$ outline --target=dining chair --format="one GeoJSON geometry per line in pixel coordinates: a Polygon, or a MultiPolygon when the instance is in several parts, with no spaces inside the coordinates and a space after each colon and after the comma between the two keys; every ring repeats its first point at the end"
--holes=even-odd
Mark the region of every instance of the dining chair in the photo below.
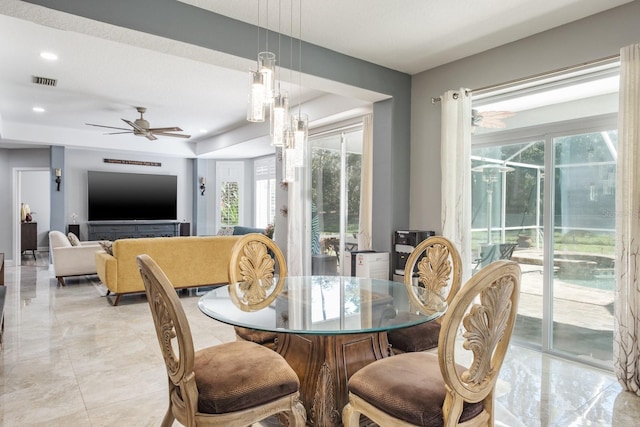
{"type": "MultiPolygon", "coordinates": [[[[461,269],[462,264],[460,255],[454,244],[447,238],[440,236],[432,236],[419,243],[409,256],[405,265],[404,282],[414,310],[420,311],[421,307],[431,302],[424,300],[424,295],[433,295],[432,292],[442,297],[449,304],[460,289],[462,277],[461,269]],[[417,271],[417,284],[415,277],[417,271]],[[425,289],[431,292],[424,292],[425,289]]],[[[388,331],[387,336],[394,354],[409,352],[430,350],[436,348],[441,327],[441,319],[436,320],[409,327],[388,331]]],[[[402,321],[404,317],[410,317],[416,315],[409,313],[398,313],[395,319],[396,323],[402,321]]]]}
{"type": "Polygon", "coordinates": [[[306,412],[299,400],[299,378],[280,354],[254,343],[233,341],[195,351],[189,324],[175,289],[164,273],[152,258],[145,254],[136,256],[154,323],[157,336],[168,374],[169,394],[169,407],[162,422],[163,427],[171,426],[176,419],[185,426],[215,425],[236,426],[247,426],[277,414],[286,415],[291,426],[305,426],[306,412]]]}
{"type": "Polygon", "coordinates": [[[348,383],[349,403],[343,408],[343,422],[345,427],[357,426],[361,415],[382,426],[494,426],[494,395],[496,382],[511,338],[517,312],[521,275],[520,266],[512,261],[497,261],[484,268],[471,278],[454,298],[443,319],[437,354],[430,352],[413,352],[396,355],[373,362],[353,374],[348,383]],[[472,361],[467,368],[461,364],[462,360],[472,361]]]}
{"type": "MultiPolygon", "coordinates": [[[[257,233],[245,234],[232,248],[229,270],[229,282],[231,286],[231,298],[244,310],[249,311],[258,310],[268,306],[272,301],[282,290],[287,273],[286,261],[282,252],[276,243],[265,235],[257,233]]],[[[236,326],[234,328],[238,340],[251,341],[275,350],[277,340],[277,333],[236,326]]]]}

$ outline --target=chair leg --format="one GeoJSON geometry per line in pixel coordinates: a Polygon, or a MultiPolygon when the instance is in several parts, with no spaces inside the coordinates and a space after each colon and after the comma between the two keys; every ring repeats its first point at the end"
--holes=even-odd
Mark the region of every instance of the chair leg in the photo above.
{"type": "Polygon", "coordinates": [[[343,426],[348,427],[355,426],[353,427],[359,426],[360,419],[360,415],[361,415],[359,411],[354,411],[354,410],[351,404],[347,404],[343,409],[342,418],[343,426]]]}
{"type": "Polygon", "coordinates": [[[298,401],[294,406],[288,421],[290,427],[304,427],[306,424],[306,420],[307,418],[305,409],[301,402],[298,401]]]}
{"type": "Polygon", "coordinates": [[[161,426],[164,427],[170,427],[172,426],[175,419],[172,412],[171,405],[169,405],[169,407],[163,419],[161,426]]]}
{"type": "Polygon", "coordinates": [[[66,287],[65,281],[64,283],[64,278],[61,276],[56,276],[57,279],[59,284],[64,287],[65,285],[66,287]]]}

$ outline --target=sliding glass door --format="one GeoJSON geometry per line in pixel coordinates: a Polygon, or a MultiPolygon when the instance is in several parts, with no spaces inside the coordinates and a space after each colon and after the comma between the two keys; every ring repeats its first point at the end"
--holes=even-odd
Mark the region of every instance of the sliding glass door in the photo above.
{"type": "Polygon", "coordinates": [[[610,369],[613,361],[614,239],[616,225],[615,202],[615,185],[617,150],[618,64],[607,63],[592,69],[580,69],[566,75],[553,77],[540,82],[525,82],[511,91],[503,89],[493,94],[474,96],[473,111],[475,133],[472,138],[472,248],[475,271],[496,259],[505,258],[518,262],[522,270],[521,295],[513,342],[537,348],[575,360],[610,369]],[[512,252],[489,250],[497,247],[513,248],[512,252]]]}
{"type": "Polygon", "coordinates": [[[359,228],[360,188],[362,157],[362,127],[358,126],[326,133],[310,138],[312,152],[311,169],[312,229],[312,274],[338,274],[342,272],[346,253],[357,249],[357,235],[359,228]]]}
{"type": "Polygon", "coordinates": [[[562,135],[543,135],[528,142],[515,142],[485,147],[477,146],[473,149],[473,238],[477,269],[483,266],[483,252],[489,244],[513,245],[515,249],[510,257],[519,263],[523,272],[520,305],[513,340],[602,366],[610,367],[612,362],[614,276],[615,186],[617,131],[610,126],[601,130],[589,132],[567,132],[562,135]],[[495,175],[491,180],[487,179],[487,169],[495,175]]]}

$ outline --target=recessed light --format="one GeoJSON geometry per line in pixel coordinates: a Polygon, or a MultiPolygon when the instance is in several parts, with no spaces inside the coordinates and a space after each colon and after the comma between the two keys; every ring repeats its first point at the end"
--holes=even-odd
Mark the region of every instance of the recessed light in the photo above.
{"type": "Polygon", "coordinates": [[[45,109],[41,107],[33,107],[32,109],[34,112],[41,113],[45,112],[45,109]]]}
{"type": "Polygon", "coordinates": [[[209,131],[206,129],[200,129],[200,131],[199,129],[200,133],[206,133],[209,131]]]}
{"type": "Polygon", "coordinates": [[[47,60],[54,61],[58,59],[58,56],[55,54],[51,52],[48,52],[44,51],[40,53],[40,57],[47,60]]]}

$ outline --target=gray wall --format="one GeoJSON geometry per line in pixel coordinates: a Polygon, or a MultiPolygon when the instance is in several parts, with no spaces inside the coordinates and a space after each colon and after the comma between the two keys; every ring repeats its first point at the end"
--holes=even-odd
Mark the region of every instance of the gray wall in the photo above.
{"type": "Polygon", "coordinates": [[[86,240],[88,236],[88,230],[86,224],[88,219],[87,204],[87,170],[167,175],[178,175],[178,199],[177,220],[191,222],[192,216],[193,189],[196,184],[192,179],[193,173],[193,163],[191,159],[155,156],[151,154],[121,153],[105,151],[78,149],[65,149],[65,159],[66,167],[63,173],[64,190],[66,194],[66,201],[64,219],[64,225],[70,223],[72,214],[77,213],[82,240],[86,240]],[[123,160],[161,163],[160,167],[150,166],[104,163],[104,158],[123,160]]]}
{"type": "Polygon", "coordinates": [[[463,87],[472,89],[490,86],[619,54],[620,47],[640,42],[640,26],[637,21],[640,16],[640,0],[622,6],[473,56],[412,76],[411,128],[411,179],[410,227],[414,228],[441,231],[440,214],[441,205],[440,134],[440,104],[431,104],[431,98],[440,96],[447,90],[463,87]]]}

